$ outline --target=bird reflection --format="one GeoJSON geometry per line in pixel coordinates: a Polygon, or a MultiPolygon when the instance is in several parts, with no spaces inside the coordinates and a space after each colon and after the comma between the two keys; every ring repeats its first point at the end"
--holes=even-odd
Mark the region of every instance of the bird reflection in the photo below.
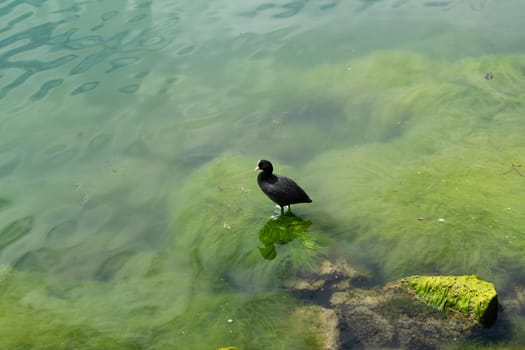
{"type": "Polygon", "coordinates": [[[276,245],[284,245],[289,243],[298,238],[306,248],[315,249],[315,243],[309,237],[307,233],[308,228],[311,226],[312,222],[304,220],[291,212],[287,212],[277,217],[268,220],[264,226],[259,230],[259,239],[264,246],[259,247],[260,252],[263,257],[268,260],[273,260],[277,257],[276,245]]]}

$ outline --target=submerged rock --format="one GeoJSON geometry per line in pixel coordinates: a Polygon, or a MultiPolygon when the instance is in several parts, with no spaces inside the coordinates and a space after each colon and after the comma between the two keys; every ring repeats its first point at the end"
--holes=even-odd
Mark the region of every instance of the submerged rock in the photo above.
{"type": "Polygon", "coordinates": [[[301,298],[313,300],[317,303],[323,305],[330,305],[330,298],[337,292],[343,291],[361,286],[369,280],[369,277],[364,273],[352,267],[342,260],[332,262],[324,259],[316,270],[305,273],[298,278],[289,282],[288,286],[294,294],[301,298]]]}
{"type": "MultiPolygon", "coordinates": [[[[350,267],[343,260],[336,263],[325,261],[318,270],[293,282],[290,286],[294,294],[315,303],[321,304],[337,314],[337,322],[331,322],[330,317],[326,314],[325,324],[334,328],[332,333],[340,335],[336,346],[331,349],[374,348],[437,349],[449,343],[469,340],[483,335],[484,329],[496,321],[498,308],[497,294],[493,284],[481,280],[476,276],[415,276],[388,283],[382,288],[366,288],[366,275],[350,267]]],[[[322,313],[317,313],[314,318],[324,317],[322,313]]]]}
{"type": "Polygon", "coordinates": [[[291,321],[301,326],[301,329],[305,330],[305,334],[309,334],[311,338],[306,342],[309,344],[315,344],[315,349],[322,350],[331,350],[339,348],[339,322],[338,317],[335,311],[330,309],[314,305],[300,307],[292,314],[291,321]]]}

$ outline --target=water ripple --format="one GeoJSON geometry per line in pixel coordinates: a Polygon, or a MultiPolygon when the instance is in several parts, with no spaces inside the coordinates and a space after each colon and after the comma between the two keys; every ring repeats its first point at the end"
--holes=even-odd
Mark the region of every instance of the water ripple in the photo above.
{"type": "Polygon", "coordinates": [[[52,169],[61,165],[63,165],[73,160],[78,153],[78,149],[70,146],[66,144],[56,144],[58,145],[53,145],[44,150],[39,158],[34,160],[34,164],[43,166],[48,169],[52,169]]]}
{"type": "Polygon", "coordinates": [[[114,17],[118,15],[119,11],[116,10],[112,10],[105,13],[101,16],[102,21],[106,22],[107,21],[108,21],[114,17]]]}
{"type": "Polygon", "coordinates": [[[77,57],[74,55],[67,55],[48,62],[34,61],[5,62],[4,62],[3,66],[6,68],[18,68],[26,71],[0,89],[0,98],[4,97],[13,89],[21,85],[29,79],[30,77],[39,72],[53,69],[69,62],[75,59],[77,57]]]}
{"type": "Polygon", "coordinates": [[[31,5],[35,7],[41,7],[41,6],[46,0],[17,0],[19,1],[14,1],[5,6],[0,8],[0,16],[3,16],[10,13],[12,11],[18,6],[22,4],[26,4],[31,5]]]}
{"type": "Polygon", "coordinates": [[[112,138],[111,134],[106,133],[97,134],[94,138],[89,141],[88,146],[88,151],[91,153],[96,154],[100,154],[100,152],[107,148],[107,147],[110,143],[112,139],[112,138]]]}
{"type": "Polygon", "coordinates": [[[64,82],[64,79],[54,79],[52,80],[46,81],[36,93],[31,96],[31,100],[34,101],[41,99],[47,96],[47,95],[50,90],[59,86],[64,82]]]}
{"type": "Polygon", "coordinates": [[[140,21],[148,17],[146,14],[140,14],[138,15],[137,15],[133,17],[128,20],[128,23],[132,23],[140,21]]]}
{"type": "Polygon", "coordinates": [[[113,50],[109,49],[104,49],[100,51],[90,55],[86,57],[76,66],[71,70],[70,75],[74,75],[86,72],[88,70],[94,66],[102,62],[113,54],[113,50]]]}
{"type": "Polygon", "coordinates": [[[140,85],[138,84],[132,84],[119,88],[119,91],[125,94],[132,94],[136,92],[140,87],[140,85]]]}
{"type": "Polygon", "coordinates": [[[6,176],[10,174],[15,170],[19,163],[19,157],[13,153],[11,153],[5,158],[7,159],[2,159],[2,156],[0,156],[0,177],[2,177],[6,176]]]}
{"type": "Polygon", "coordinates": [[[124,266],[136,253],[132,251],[123,251],[110,256],[102,262],[95,274],[95,276],[97,279],[105,281],[114,278],[118,273],[124,266]]]}
{"type": "Polygon", "coordinates": [[[70,95],[73,96],[80,94],[85,93],[94,89],[99,85],[99,82],[95,81],[91,82],[88,82],[83,84],[74,90],[72,91],[70,95]]]}
{"type": "Polygon", "coordinates": [[[55,29],[57,25],[56,23],[47,22],[33,27],[23,32],[20,32],[0,41],[0,48],[4,48],[18,41],[25,40],[29,40],[29,43],[8,51],[0,56],[0,65],[9,58],[21,52],[28,51],[37,48],[41,46],[50,39],[52,33],[55,29]]]}
{"type": "MultiPolygon", "coordinates": [[[[65,33],[66,36],[64,37],[65,41],[63,42],[64,46],[68,48],[73,50],[77,50],[91,47],[99,45],[103,43],[103,39],[102,36],[96,35],[91,35],[87,36],[77,39],[71,40],[69,39],[72,34],[78,30],[74,29],[65,33]]],[[[58,39],[56,42],[59,43],[58,39]]]]}
{"type": "Polygon", "coordinates": [[[62,13],[68,13],[73,12],[75,13],[80,11],[81,9],[80,5],[78,4],[74,4],[76,5],[59,10],[51,11],[51,13],[59,14],[62,13]]]}
{"type": "MultiPolygon", "coordinates": [[[[46,13],[52,16],[41,17],[41,7],[48,0],[17,0],[0,7],[0,31],[3,35],[0,39],[0,99],[4,98],[13,90],[27,83],[30,78],[34,82],[33,76],[45,70],[55,70],[56,75],[40,82],[40,88],[29,95],[29,99],[34,102],[45,98],[51,89],[68,82],[67,76],[83,74],[102,64],[110,65],[101,72],[111,73],[118,69],[122,69],[142,60],[143,53],[164,49],[173,40],[174,26],[178,25],[179,18],[171,17],[162,22],[158,22],[153,26],[148,22],[139,22],[150,15],[144,11],[151,6],[151,2],[143,2],[135,6],[138,13],[122,16],[122,8],[107,9],[99,15],[99,27],[109,23],[113,26],[118,26],[119,31],[110,35],[80,34],[90,29],[97,29],[97,23],[79,23],[89,10],[85,3],[77,3],[72,6],[61,9],[46,9],[46,13]],[[21,14],[7,16],[21,5],[33,6],[34,11],[26,11],[21,14]],[[29,28],[21,26],[30,19],[34,22],[37,17],[51,19],[44,22],[32,24],[29,28]],[[16,60],[17,55],[32,58],[16,60]],[[61,53],[60,57],[49,57],[55,53],[61,53]],[[136,22],[142,23],[143,28],[137,28],[140,24],[136,22]],[[59,66],[66,69],[59,70],[59,66]]],[[[71,95],[75,95],[92,90],[105,79],[98,79],[74,89],[71,95]]],[[[135,83],[120,88],[120,92],[131,93],[139,89],[135,83]]],[[[182,54],[191,53],[193,47],[182,49],[182,54]]]]}
{"type": "Polygon", "coordinates": [[[106,73],[109,73],[121,68],[128,66],[137,62],[141,60],[137,57],[123,57],[111,61],[110,64],[111,64],[111,68],[107,70],[106,69],[106,73]]]}
{"type": "Polygon", "coordinates": [[[282,8],[286,10],[284,11],[279,13],[272,16],[272,17],[277,18],[284,18],[291,17],[299,13],[304,7],[304,2],[302,1],[295,1],[282,5],[282,8]]]}
{"type": "Polygon", "coordinates": [[[59,263],[61,259],[59,252],[48,248],[40,248],[35,250],[27,252],[15,261],[14,266],[17,269],[30,271],[35,272],[35,271],[44,272],[48,271],[59,263]]]}
{"type": "Polygon", "coordinates": [[[33,14],[33,12],[26,12],[26,13],[18,17],[13,20],[8,22],[8,24],[4,27],[0,29],[0,33],[10,30],[17,24],[32,16],[33,14]]]}
{"type": "Polygon", "coordinates": [[[191,46],[184,47],[181,49],[177,51],[177,55],[185,55],[190,53],[194,51],[195,47],[194,45],[189,45],[191,46]]]}
{"type": "Polygon", "coordinates": [[[3,228],[0,232],[0,252],[6,247],[17,241],[26,235],[32,230],[34,222],[34,216],[27,216],[12,222],[3,228]]]}

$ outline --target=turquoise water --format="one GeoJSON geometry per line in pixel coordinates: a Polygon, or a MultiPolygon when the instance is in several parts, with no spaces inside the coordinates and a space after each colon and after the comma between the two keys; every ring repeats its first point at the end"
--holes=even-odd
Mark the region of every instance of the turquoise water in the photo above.
{"type": "MultiPolygon", "coordinates": [[[[476,274],[495,283],[503,299],[515,300],[524,288],[525,215],[522,197],[525,169],[520,171],[524,151],[525,51],[522,1],[458,0],[445,1],[385,0],[259,2],[239,1],[92,1],[0,0],[0,285],[1,289],[0,348],[151,349],[179,348],[210,349],[233,345],[243,349],[314,349],[302,330],[287,320],[299,302],[290,295],[284,283],[298,271],[314,266],[323,257],[341,257],[373,275],[378,284],[414,273],[476,274]],[[276,248],[276,259],[263,259],[259,231],[273,213],[272,203],[258,190],[253,169],[260,158],[272,159],[277,172],[293,176],[313,198],[313,204],[294,207],[295,214],[313,223],[307,240],[294,240],[276,248]]],[[[525,345],[523,309],[510,308],[502,317],[507,327],[484,344],[525,345]]]]}

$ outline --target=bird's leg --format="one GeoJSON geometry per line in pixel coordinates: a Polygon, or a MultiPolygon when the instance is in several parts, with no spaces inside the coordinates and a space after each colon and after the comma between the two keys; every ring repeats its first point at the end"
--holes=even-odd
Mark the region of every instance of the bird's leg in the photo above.
{"type": "Polygon", "coordinates": [[[292,212],[291,211],[291,204],[289,204],[288,207],[288,213],[292,212]]]}
{"type": "Polygon", "coordinates": [[[284,209],[282,205],[281,207],[281,215],[285,214],[284,213],[284,209]]]}

